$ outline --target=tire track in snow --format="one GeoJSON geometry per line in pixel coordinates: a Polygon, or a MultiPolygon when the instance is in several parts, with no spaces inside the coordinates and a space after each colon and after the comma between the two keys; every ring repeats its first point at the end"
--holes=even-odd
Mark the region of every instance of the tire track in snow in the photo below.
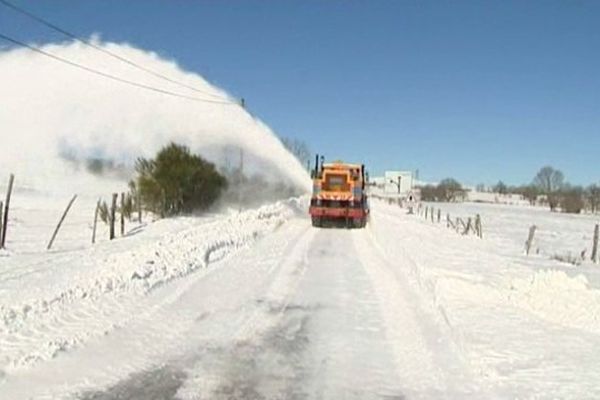
{"type": "Polygon", "coordinates": [[[275,283],[268,289],[269,293],[261,299],[260,308],[249,310],[248,323],[219,346],[205,351],[190,374],[192,378],[187,382],[179,393],[184,400],[219,399],[339,399],[404,399],[389,353],[379,312],[379,304],[371,284],[353,248],[350,233],[344,230],[320,230],[309,228],[310,234],[299,240],[282,260],[283,267],[278,270],[275,283]]]}
{"type": "MultiPolygon", "coordinates": [[[[426,382],[433,377],[423,376],[423,387],[436,387],[440,392],[438,398],[493,398],[490,393],[482,392],[483,389],[470,370],[462,353],[460,343],[456,343],[455,333],[444,309],[435,299],[423,295],[423,288],[428,296],[436,291],[430,286],[436,284],[425,280],[420,272],[422,268],[412,256],[400,237],[395,241],[394,254],[398,257],[391,260],[388,251],[377,241],[371,224],[365,231],[356,233],[355,240],[360,253],[365,257],[364,265],[372,269],[372,277],[379,282],[381,295],[388,298],[382,302],[388,306],[394,303],[398,306],[386,309],[389,324],[396,327],[390,331],[398,335],[404,325],[402,315],[411,315],[412,322],[417,346],[423,349],[428,359],[428,371],[436,378],[428,383],[426,382]],[[402,308],[404,313],[397,313],[398,307],[402,308]]],[[[376,224],[383,221],[394,223],[397,218],[392,214],[375,211],[372,215],[372,224],[376,224]]],[[[398,336],[394,341],[400,352],[397,362],[404,363],[414,357],[412,354],[401,355],[408,350],[404,347],[402,337],[398,336]]],[[[419,360],[412,360],[418,364],[419,360]]]]}
{"type": "MultiPolygon", "coordinates": [[[[268,347],[274,343],[286,343],[279,333],[282,329],[297,337],[298,332],[293,323],[286,320],[286,312],[292,307],[291,302],[308,267],[307,252],[316,232],[303,222],[304,227],[296,238],[292,239],[281,259],[271,265],[267,272],[268,277],[258,297],[254,299],[246,312],[242,313],[227,338],[220,346],[206,349],[189,373],[191,377],[177,394],[181,399],[265,398],[260,390],[274,391],[285,390],[281,387],[267,389],[258,387],[264,378],[258,374],[254,358],[259,357],[258,351],[263,351],[266,342],[268,347]]],[[[280,363],[284,360],[266,357],[262,359],[261,371],[277,370],[276,363],[280,363]]]]}
{"type": "Polygon", "coordinates": [[[444,398],[448,387],[447,380],[440,368],[435,363],[434,356],[425,339],[421,325],[418,321],[419,316],[415,312],[414,302],[419,300],[415,297],[410,298],[411,294],[405,283],[400,281],[387,261],[380,252],[368,231],[355,231],[353,235],[353,242],[363,266],[371,281],[380,300],[381,309],[386,325],[386,335],[393,351],[396,364],[399,374],[399,380],[403,382],[410,398],[415,398],[424,393],[435,394],[435,398],[444,398]]]}

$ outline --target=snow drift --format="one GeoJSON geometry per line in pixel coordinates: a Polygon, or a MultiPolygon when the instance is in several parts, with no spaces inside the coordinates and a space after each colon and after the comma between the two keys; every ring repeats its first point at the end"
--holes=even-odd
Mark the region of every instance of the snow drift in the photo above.
{"type": "MultiPolygon", "coordinates": [[[[70,42],[41,45],[43,51],[120,78],[187,96],[210,101],[194,101],[145,90],[98,76],[25,49],[0,49],[0,139],[3,145],[0,151],[0,173],[16,172],[21,186],[56,191],[100,192],[100,181],[81,168],[81,163],[96,159],[107,160],[116,165],[131,166],[138,156],[150,157],[170,141],[184,144],[220,166],[237,166],[243,152],[244,171],[249,174],[259,172],[268,179],[306,190],[310,183],[304,168],[283,146],[271,130],[259,120],[250,115],[223,91],[210,84],[199,75],[185,71],[174,62],[127,44],[106,43],[92,38],[95,44],[158,73],[204,92],[200,93],[148,74],[81,43],[70,42]]],[[[122,175],[120,181],[126,181],[122,175]]]]}
{"type": "Polygon", "coordinates": [[[132,301],[175,279],[184,277],[196,272],[198,277],[209,271],[208,266],[255,242],[274,231],[291,218],[305,211],[302,202],[296,199],[289,200],[226,216],[198,218],[185,217],[165,220],[150,225],[116,243],[105,243],[90,249],[53,257],[42,254],[27,264],[15,265],[0,264],[3,268],[0,274],[0,384],[4,371],[28,368],[39,362],[53,358],[59,353],[112,330],[129,317],[119,314],[120,305],[127,301],[132,301]],[[34,336],[25,342],[11,343],[14,337],[34,336]],[[58,329],[46,330],[52,324],[59,324],[58,329]],[[64,313],[72,316],[63,320],[64,313]],[[84,314],[93,317],[85,319],[84,314]]]}

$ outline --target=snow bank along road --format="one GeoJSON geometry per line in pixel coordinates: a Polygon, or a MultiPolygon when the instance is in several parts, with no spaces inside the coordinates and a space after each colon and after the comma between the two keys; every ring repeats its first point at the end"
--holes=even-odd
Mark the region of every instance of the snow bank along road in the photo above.
{"type": "Polygon", "coordinates": [[[40,398],[119,399],[378,399],[600,398],[600,336],[597,291],[566,275],[554,276],[550,270],[543,276],[495,251],[494,243],[461,236],[408,215],[404,210],[375,202],[370,226],[363,230],[313,229],[299,204],[293,200],[230,216],[190,223],[174,232],[167,225],[152,227],[125,240],[118,253],[109,252],[110,242],[90,252],[57,255],[44,265],[30,261],[18,268],[11,264],[0,275],[0,399],[40,398]],[[568,303],[574,298],[587,303],[590,309],[573,314],[568,303]],[[553,315],[544,304],[549,301],[563,316],[553,315]],[[557,286],[571,295],[553,296],[557,286]]]}

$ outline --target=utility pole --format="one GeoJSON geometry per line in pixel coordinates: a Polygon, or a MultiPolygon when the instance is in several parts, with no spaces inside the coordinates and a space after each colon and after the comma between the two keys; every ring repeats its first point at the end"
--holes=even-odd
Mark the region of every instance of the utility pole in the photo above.
{"type": "Polygon", "coordinates": [[[116,210],[118,194],[117,193],[113,193],[112,195],[112,199],[110,213],[110,224],[109,235],[109,239],[112,240],[115,238],[115,230],[116,210]]]}
{"type": "Polygon", "coordinates": [[[243,176],[244,160],[244,156],[243,149],[244,148],[240,147],[240,158],[239,167],[238,188],[238,200],[239,210],[241,213],[242,207],[242,195],[241,191],[242,191],[243,176]]]}
{"type": "Polygon", "coordinates": [[[14,180],[14,175],[10,173],[8,188],[6,197],[6,201],[4,205],[4,215],[3,220],[2,231],[0,237],[0,249],[5,248],[6,242],[7,230],[9,219],[8,221],[10,203],[13,186],[14,180]]]}
{"type": "Polygon", "coordinates": [[[397,177],[397,179],[395,180],[391,179],[390,178],[389,183],[394,183],[392,184],[396,185],[398,194],[400,195],[401,191],[401,177],[397,177]]]}

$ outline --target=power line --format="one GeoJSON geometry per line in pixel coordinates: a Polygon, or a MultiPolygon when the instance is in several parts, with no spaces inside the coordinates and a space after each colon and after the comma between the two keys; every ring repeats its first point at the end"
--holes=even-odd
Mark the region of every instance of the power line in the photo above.
{"type": "Polygon", "coordinates": [[[14,44],[25,48],[53,59],[100,76],[119,82],[148,90],[172,96],[200,102],[230,105],[237,105],[239,104],[229,101],[223,101],[204,99],[185,95],[154,87],[115,76],[86,66],[47,52],[37,47],[22,42],[0,33],[0,38],[14,44]]]}
{"type": "Polygon", "coordinates": [[[170,78],[136,63],[124,57],[112,52],[68,31],[63,29],[56,25],[6,0],[0,0],[0,4],[5,6],[34,20],[68,37],[93,48],[138,69],[164,80],[203,94],[221,99],[225,98],[224,96],[218,95],[198,89],[194,87],[170,78]]]}

